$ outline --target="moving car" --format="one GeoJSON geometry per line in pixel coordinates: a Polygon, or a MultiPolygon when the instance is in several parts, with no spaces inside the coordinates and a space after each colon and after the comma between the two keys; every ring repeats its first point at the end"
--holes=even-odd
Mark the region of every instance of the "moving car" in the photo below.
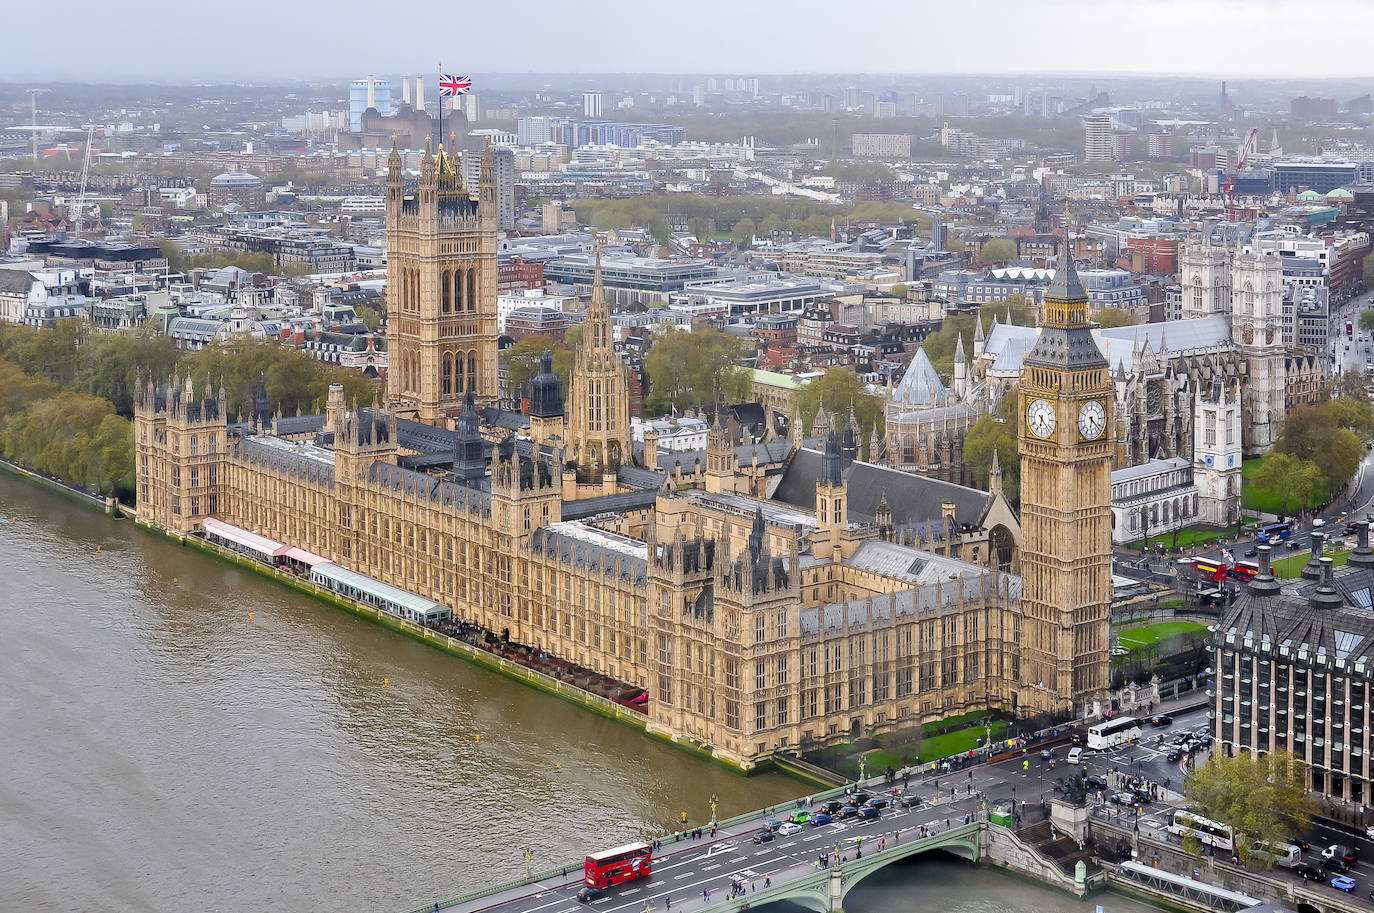
{"type": "Polygon", "coordinates": [[[886,808],[892,803],[885,797],[878,796],[870,799],[865,802],[865,806],[880,809],[886,808]]]}
{"type": "Polygon", "coordinates": [[[851,805],[847,805],[840,808],[834,815],[835,818],[841,820],[847,819],[855,816],[858,811],[857,807],[851,805]]]}
{"type": "Polygon", "coordinates": [[[1332,887],[1347,893],[1353,892],[1358,885],[1355,879],[1345,875],[1340,875],[1331,879],[1330,884],[1332,887]]]}
{"type": "Polygon", "coordinates": [[[1312,524],[1313,528],[1320,528],[1325,526],[1327,521],[1324,518],[1318,517],[1312,520],[1312,524]]]}
{"type": "Polygon", "coordinates": [[[801,826],[793,822],[789,821],[782,824],[777,830],[778,835],[783,836],[788,836],[796,834],[801,831],[801,826]]]}
{"type": "Polygon", "coordinates": [[[857,811],[857,817],[861,819],[868,820],[876,819],[880,817],[880,812],[878,808],[870,805],[865,805],[857,811]]]}
{"type": "Polygon", "coordinates": [[[1129,792],[1122,791],[1111,794],[1110,801],[1115,804],[1131,807],[1135,801],[1135,795],[1129,792]]]}
{"type": "Polygon", "coordinates": [[[1179,762],[1185,755],[1185,751],[1180,747],[1175,747],[1169,751],[1166,757],[1168,762],[1179,762]]]}
{"type": "Polygon", "coordinates": [[[1159,714],[1151,718],[1151,724],[1156,727],[1161,728],[1166,727],[1172,724],[1173,720],[1171,716],[1164,714],[1159,714]]]}
{"type": "Polygon", "coordinates": [[[1321,854],[1324,859],[1340,858],[1348,864],[1353,864],[1358,861],[1358,851],[1353,847],[1345,845],[1331,845],[1322,850],[1321,854]]]}
{"type": "Polygon", "coordinates": [[[921,807],[924,801],[921,796],[910,794],[903,794],[897,799],[898,804],[905,808],[912,808],[921,807]]]}
{"type": "Polygon", "coordinates": [[[1322,858],[1320,861],[1320,867],[1323,871],[1343,874],[1349,871],[1350,866],[1345,860],[1338,858],[1322,858]]]}
{"type": "Polygon", "coordinates": [[[794,812],[794,814],[789,819],[792,823],[801,824],[807,823],[810,819],[812,813],[805,810],[794,812]]]}
{"type": "Polygon", "coordinates": [[[1089,774],[1084,777],[1084,782],[1087,787],[1091,789],[1105,789],[1108,784],[1107,778],[1100,774],[1089,774]]]}
{"type": "Polygon", "coordinates": [[[818,810],[833,814],[843,807],[844,803],[838,800],[829,800],[819,805],[818,810]]]}
{"type": "Polygon", "coordinates": [[[1306,863],[1301,863],[1294,868],[1294,872],[1300,877],[1309,881],[1319,881],[1324,879],[1324,875],[1318,868],[1306,863]]]}
{"type": "Polygon", "coordinates": [[[587,903],[600,899],[606,895],[605,889],[591,886],[584,886],[576,893],[576,899],[578,902],[587,903]]]}
{"type": "Polygon", "coordinates": [[[808,823],[816,827],[831,823],[834,819],[830,813],[824,812],[819,812],[812,815],[808,823]]]}
{"type": "Polygon", "coordinates": [[[775,835],[771,829],[766,828],[757,832],[754,836],[752,842],[757,845],[769,842],[775,839],[775,835]]]}

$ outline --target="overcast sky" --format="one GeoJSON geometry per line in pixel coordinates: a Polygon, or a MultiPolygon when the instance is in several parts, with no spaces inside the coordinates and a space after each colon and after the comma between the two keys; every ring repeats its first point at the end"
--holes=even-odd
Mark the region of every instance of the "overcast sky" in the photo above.
{"type": "Polygon", "coordinates": [[[512,2],[415,0],[236,0],[224,4],[193,0],[66,0],[57,6],[12,0],[0,12],[9,39],[0,58],[0,79],[59,78],[114,82],[151,78],[196,82],[227,77],[243,79],[349,77],[367,73],[425,72],[441,60],[453,72],[880,73],[974,73],[1047,72],[1305,76],[1374,75],[1366,44],[1374,29],[1374,0],[866,0],[682,0],[516,0],[512,2]]]}

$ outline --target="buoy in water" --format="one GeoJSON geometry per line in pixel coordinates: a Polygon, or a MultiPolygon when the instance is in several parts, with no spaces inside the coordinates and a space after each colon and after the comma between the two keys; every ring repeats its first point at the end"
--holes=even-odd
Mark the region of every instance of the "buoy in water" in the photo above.
{"type": "Polygon", "coordinates": [[[390,680],[389,677],[384,677],[382,681],[382,687],[389,687],[390,680]]]}

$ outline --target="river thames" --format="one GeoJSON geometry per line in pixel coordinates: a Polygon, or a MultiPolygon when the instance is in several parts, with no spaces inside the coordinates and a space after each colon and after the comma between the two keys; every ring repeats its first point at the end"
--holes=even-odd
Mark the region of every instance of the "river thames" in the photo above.
{"type": "MultiPolygon", "coordinates": [[[[0,824],[0,910],[203,911],[403,911],[520,873],[527,847],[536,869],[643,835],[668,832],[683,809],[702,822],[715,793],[722,817],[795,797],[807,787],[775,773],[746,778],[200,553],[176,545],[0,472],[0,824]]],[[[850,897],[852,913],[1092,911],[1094,906],[989,870],[934,860],[870,880],[850,897]]],[[[1108,913],[1149,909],[1112,897],[1108,913]]]]}

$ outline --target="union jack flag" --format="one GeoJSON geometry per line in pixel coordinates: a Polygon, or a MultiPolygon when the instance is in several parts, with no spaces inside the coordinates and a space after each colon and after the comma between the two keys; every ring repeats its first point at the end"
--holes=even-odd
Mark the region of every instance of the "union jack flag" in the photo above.
{"type": "Polygon", "coordinates": [[[1236,562],[1233,552],[1229,549],[1224,547],[1221,550],[1222,557],[1230,564],[1234,565],[1236,562]]]}
{"type": "Polygon", "coordinates": [[[439,96],[448,97],[470,94],[472,87],[472,79],[468,76],[458,76],[441,73],[439,77],[439,96]]]}

